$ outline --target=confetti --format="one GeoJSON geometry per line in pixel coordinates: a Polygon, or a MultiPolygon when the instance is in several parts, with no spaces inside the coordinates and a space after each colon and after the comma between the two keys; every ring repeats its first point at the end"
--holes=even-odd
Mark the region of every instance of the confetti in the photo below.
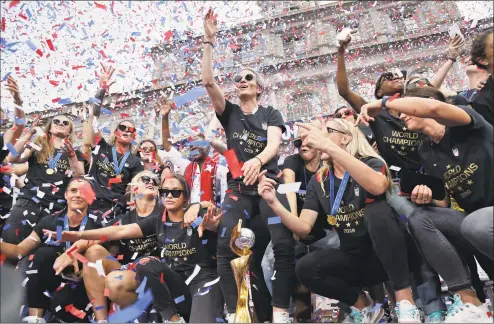
{"type": "Polygon", "coordinates": [[[269,217],[268,220],[268,225],[280,224],[281,222],[281,218],[279,216],[275,216],[273,217],[269,217]]]}

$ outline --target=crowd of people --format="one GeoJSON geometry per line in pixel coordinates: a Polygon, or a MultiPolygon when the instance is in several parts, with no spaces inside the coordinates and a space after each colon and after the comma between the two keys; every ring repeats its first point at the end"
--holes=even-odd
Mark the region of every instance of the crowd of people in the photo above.
{"type": "MultiPolygon", "coordinates": [[[[38,120],[27,126],[17,82],[9,75],[5,86],[15,100],[14,126],[3,133],[0,141],[1,258],[3,274],[22,274],[22,285],[15,289],[25,292],[22,320],[29,323],[50,322],[234,322],[238,296],[236,280],[230,262],[237,257],[230,245],[232,231],[240,221],[255,233],[254,253],[250,266],[250,291],[259,322],[281,323],[310,321],[310,307],[293,315],[291,305],[312,293],[339,301],[339,320],[350,323],[376,323],[388,320],[401,323],[492,322],[492,311],[477,270],[478,264],[494,280],[493,94],[493,30],[484,31],[473,39],[468,70],[469,88],[456,94],[440,88],[450,68],[459,57],[464,40],[458,35],[452,39],[446,62],[432,81],[396,68],[382,74],[376,82],[375,101],[369,102],[350,87],[344,58],[351,34],[339,41],[336,78],[339,95],[349,103],[328,117],[297,124],[299,132],[293,144],[299,151],[287,157],[280,168],[278,162],[284,124],[280,111],[258,104],[268,86],[256,69],[244,68],[234,77],[236,99],[228,101],[213,74],[213,51],[218,31],[216,14],[210,9],[204,20],[202,82],[226,139],[226,144],[209,129],[188,139],[189,160],[170,142],[169,115],[174,105],[162,96],[155,104],[161,120],[163,151],[152,138],[136,143],[136,128],[133,120],[120,120],[108,139],[101,135],[98,123],[103,99],[113,82],[114,67],[101,65],[99,86],[83,128],[83,146],[74,148],[74,122],[64,114],[50,118],[45,126],[38,120]],[[450,303],[441,292],[441,277],[447,286],[450,303]],[[228,168],[218,162],[221,155],[227,160],[228,168]]],[[[2,307],[8,298],[2,289],[2,307]]]]}

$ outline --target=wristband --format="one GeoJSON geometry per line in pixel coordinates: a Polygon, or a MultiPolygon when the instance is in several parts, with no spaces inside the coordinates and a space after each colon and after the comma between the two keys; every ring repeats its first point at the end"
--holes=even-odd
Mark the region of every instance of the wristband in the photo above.
{"type": "Polygon", "coordinates": [[[259,160],[261,164],[262,167],[263,163],[261,159],[256,156],[257,157],[253,157],[259,160]]]}
{"type": "Polygon", "coordinates": [[[451,57],[448,57],[448,60],[450,60],[454,62],[458,61],[457,60],[451,57]]]}
{"type": "Polygon", "coordinates": [[[214,49],[214,44],[213,43],[208,41],[204,41],[203,44],[210,44],[214,49]]]}
{"type": "Polygon", "coordinates": [[[388,96],[384,96],[381,100],[382,108],[383,110],[387,108],[386,105],[386,104],[390,97],[388,96]]]}

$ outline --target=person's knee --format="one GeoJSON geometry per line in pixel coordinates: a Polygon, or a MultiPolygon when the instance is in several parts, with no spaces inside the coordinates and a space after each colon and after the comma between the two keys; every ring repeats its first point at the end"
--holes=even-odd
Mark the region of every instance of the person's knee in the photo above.
{"type": "Polygon", "coordinates": [[[286,265],[292,267],[295,262],[295,250],[294,252],[295,245],[293,237],[289,237],[280,239],[273,243],[273,250],[275,262],[275,267],[278,268],[280,264],[286,265]]]}
{"type": "Polygon", "coordinates": [[[463,221],[461,225],[461,232],[464,238],[470,242],[475,241],[479,239],[479,236],[482,240],[483,235],[480,234],[483,232],[483,227],[487,224],[485,224],[477,218],[471,216],[476,216],[474,215],[468,215],[463,221]]]}
{"type": "Polygon", "coordinates": [[[98,244],[94,244],[87,249],[86,250],[84,254],[85,257],[91,262],[102,259],[102,257],[107,255],[108,251],[102,246],[98,244]]]}
{"type": "Polygon", "coordinates": [[[141,281],[144,280],[145,277],[149,277],[153,275],[160,273],[161,266],[161,262],[158,260],[154,258],[150,257],[147,257],[140,259],[136,266],[135,271],[136,269],[136,276],[140,282],[141,281]]]}
{"type": "Polygon", "coordinates": [[[310,282],[315,279],[313,271],[314,271],[314,266],[310,260],[310,255],[306,255],[308,256],[303,257],[297,261],[295,268],[295,273],[298,280],[301,284],[307,287],[311,286],[309,285],[310,282]]]}
{"type": "Polygon", "coordinates": [[[117,300],[118,296],[122,295],[122,293],[126,291],[127,286],[123,279],[116,274],[109,274],[105,279],[105,288],[108,289],[108,297],[113,301],[117,300]]]}
{"type": "Polygon", "coordinates": [[[423,232],[423,229],[429,228],[433,228],[434,226],[433,221],[432,221],[429,213],[425,209],[421,207],[422,208],[417,208],[411,216],[408,221],[408,225],[410,230],[410,233],[415,237],[422,232],[423,232]]]}

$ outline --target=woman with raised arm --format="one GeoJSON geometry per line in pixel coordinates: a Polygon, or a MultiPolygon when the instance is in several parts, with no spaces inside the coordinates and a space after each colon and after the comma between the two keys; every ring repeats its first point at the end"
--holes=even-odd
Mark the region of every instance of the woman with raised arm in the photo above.
{"type": "Polygon", "coordinates": [[[137,148],[137,156],[140,157],[146,171],[149,171],[158,177],[161,184],[165,178],[173,174],[173,164],[168,161],[164,162],[161,158],[158,153],[158,149],[156,143],[150,139],[146,139],[141,141],[137,148]]]}
{"type": "MultiPolygon", "coordinates": [[[[151,288],[154,298],[154,306],[165,322],[176,322],[185,323],[184,318],[192,323],[211,323],[222,317],[224,303],[217,280],[216,262],[215,257],[217,236],[216,231],[221,214],[216,215],[214,206],[208,202],[200,202],[203,219],[201,224],[196,223],[187,228],[183,226],[184,213],[190,198],[190,189],[184,177],[175,174],[164,180],[162,191],[164,200],[164,207],[157,203],[152,204],[150,200],[146,203],[139,203],[137,211],[139,215],[150,214],[143,219],[136,222],[103,228],[98,230],[82,232],[63,232],[61,240],[74,241],[81,239],[98,239],[102,237],[109,241],[118,240],[129,242],[154,237],[163,261],[153,257],[142,257],[135,266],[136,275],[118,271],[111,274],[107,281],[110,291],[110,298],[117,298],[120,303],[127,305],[134,303],[137,298],[135,290],[146,277],[146,289],[151,288]],[[125,280],[121,285],[117,282],[119,275],[125,280]],[[141,213],[139,205],[143,207],[141,213]]],[[[137,187],[138,192],[142,191],[143,199],[156,199],[156,188],[154,183],[148,182],[137,187]]],[[[102,261],[105,264],[117,266],[115,261],[102,261]]],[[[138,182],[145,180],[143,175],[138,182]]]]}
{"type": "Polygon", "coordinates": [[[84,144],[86,151],[90,152],[89,157],[91,164],[89,176],[94,177],[97,199],[91,207],[91,211],[99,216],[103,215],[110,220],[116,216],[123,213],[125,209],[124,195],[128,184],[135,175],[144,170],[143,164],[138,157],[132,153],[133,149],[132,143],[136,136],[136,130],[134,122],[130,120],[124,120],[119,122],[108,142],[102,137],[95,123],[95,118],[99,117],[104,96],[112,83],[108,83],[114,72],[114,68],[101,65],[100,77],[98,94],[92,104],[92,110],[90,109],[89,116],[84,126],[83,133],[84,144]]]}
{"type": "Polygon", "coordinates": [[[391,185],[391,179],[385,162],[376,153],[359,130],[350,123],[341,119],[333,119],[323,124],[323,129],[307,124],[297,124],[309,131],[302,135],[303,143],[320,151],[323,165],[312,178],[308,184],[304,205],[299,217],[290,212],[276,197],[276,181],[265,177],[266,170],[261,173],[262,180],[259,186],[259,193],[287,227],[302,238],[310,233],[318,217],[324,215],[327,228],[335,227],[340,239],[340,249],[326,248],[312,252],[298,260],[296,268],[297,277],[301,283],[315,293],[342,301],[352,306],[347,320],[354,323],[366,322],[368,323],[379,322],[384,312],[380,307],[376,307],[370,298],[362,293],[362,287],[375,285],[390,280],[398,302],[396,310],[399,323],[420,323],[420,313],[414,304],[410,287],[411,283],[408,265],[419,266],[413,244],[408,238],[404,225],[392,208],[385,202],[385,194],[391,185]]]}
{"type": "Polygon", "coordinates": [[[26,287],[27,291],[27,305],[29,309],[29,316],[22,322],[33,323],[44,323],[43,315],[45,310],[49,309],[57,318],[65,322],[77,322],[84,319],[77,316],[78,312],[71,311],[65,307],[70,305],[79,311],[84,309],[89,301],[80,278],[80,269],[82,269],[82,263],[78,261],[80,257],[92,243],[84,240],[79,240],[73,244],[56,242],[56,233],[60,230],[82,231],[102,227],[96,217],[88,214],[88,206],[94,198],[94,193],[91,183],[82,176],[71,178],[68,184],[64,196],[66,204],[60,218],[53,216],[44,218],[34,226],[29,236],[17,244],[11,244],[6,242],[0,243],[0,253],[14,259],[25,257],[31,254],[30,260],[32,264],[26,273],[28,278],[26,287]],[[65,265],[62,270],[57,268],[60,263],[65,265]],[[63,283],[62,289],[58,288],[63,283]]]}
{"type": "MultiPolygon", "coordinates": [[[[0,129],[2,133],[0,136],[0,188],[6,188],[8,181],[3,180],[5,175],[10,176],[13,171],[13,166],[5,165],[4,161],[9,152],[8,145],[14,145],[21,135],[25,127],[26,121],[25,113],[22,108],[23,101],[22,101],[17,83],[13,77],[9,76],[7,79],[7,83],[5,87],[11,94],[15,105],[14,114],[13,126],[4,133],[3,130],[7,123],[3,110],[0,107],[0,129]]],[[[5,190],[0,191],[0,216],[4,216],[6,216],[11,211],[13,196],[5,190]]],[[[0,219],[0,226],[4,224],[5,219],[2,217],[0,219]]],[[[0,236],[2,230],[0,227],[0,236]]]]}
{"type": "Polygon", "coordinates": [[[6,160],[11,163],[21,163],[28,162],[28,169],[25,184],[6,222],[2,235],[3,240],[9,243],[18,244],[30,234],[34,225],[44,217],[61,211],[64,207],[64,194],[70,179],[75,176],[84,174],[84,159],[81,152],[74,149],[72,145],[74,138],[74,125],[72,120],[64,115],[59,115],[50,119],[43,130],[38,127],[39,121],[35,121],[30,128],[15,144],[6,160]]]}
{"type": "MultiPolygon", "coordinates": [[[[268,219],[276,215],[261,197],[257,193],[257,184],[259,171],[267,170],[267,176],[281,184],[282,180],[278,175],[277,153],[281,140],[282,133],[285,129],[283,119],[279,111],[271,107],[263,107],[257,102],[264,90],[264,82],[260,75],[250,68],[243,69],[235,78],[235,87],[240,106],[225,99],[223,92],[214,80],[213,71],[212,52],[217,32],[217,19],[211,8],[205,16],[204,25],[205,34],[202,67],[202,81],[214,108],[218,119],[225,130],[228,148],[243,165],[238,171],[242,175],[230,174],[237,166],[229,165],[230,170],[228,186],[232,193],[224,198],[223,206],[230,206],[221,221],[220,227],[224,229],[223,234],[218,240],[218,269],[222,289],[227,305],[229,322],[233,320],[237,302],[237,289],[230,263],[236,256],[230,249],[229,244],[232,230],[237,224],[239,220],[260,215],[268,226],[273,244],[275,259],[276,280],[273,280],[273,322],[284,323],[288,321],[288,309],[294,277],[295,260],[294,255],[294,239],[292,233],[280,222],[272,224],[268,219]]],[[[279,194],[279,199],[288,208],[287,196],[279,194]]],[[[257,262],[260,266],[263,254],[261,252],[257,262]]],[[[257,251],[264,251],[265,247],[256,247],[257,251]]]]}
{"type": "MultiPolygon", "coordinates": [[[[468,267],[464,263],[458,251],[474,251],[474,246],[492,260],[493,256],[493,220],[494,190],[493,180],[493,127],[479,113],[468,107],[459,107],[445,103],[444,95],[439,91],[431,87],[418,87],[407,91],[404,98],[391,100],[387,97],[363,106],[359,119],[367,123],[383,110],[389,108],[401,113],[401,117],[409,129],[426,135],[430,138],[422,143],[419,149],[420,158],[427,173],[444,180],[446,189],[465,211],[464,213],[450,208],[432,207],[438,205],[432,198],[432,190],[425,186],[419,186],[412,193],[412,201],[420,205],[433,205],[416,210],[408,222],[411,232],[426,259],[445,281],[450,291],[455,294],[455,299],[446,316],[446,322],[481,322],[489,320],[486,309],[473,290],[468,267]]],[[[485,271],[492,274],[493,264],[476,254],[477,259],[485,271]]]]}

